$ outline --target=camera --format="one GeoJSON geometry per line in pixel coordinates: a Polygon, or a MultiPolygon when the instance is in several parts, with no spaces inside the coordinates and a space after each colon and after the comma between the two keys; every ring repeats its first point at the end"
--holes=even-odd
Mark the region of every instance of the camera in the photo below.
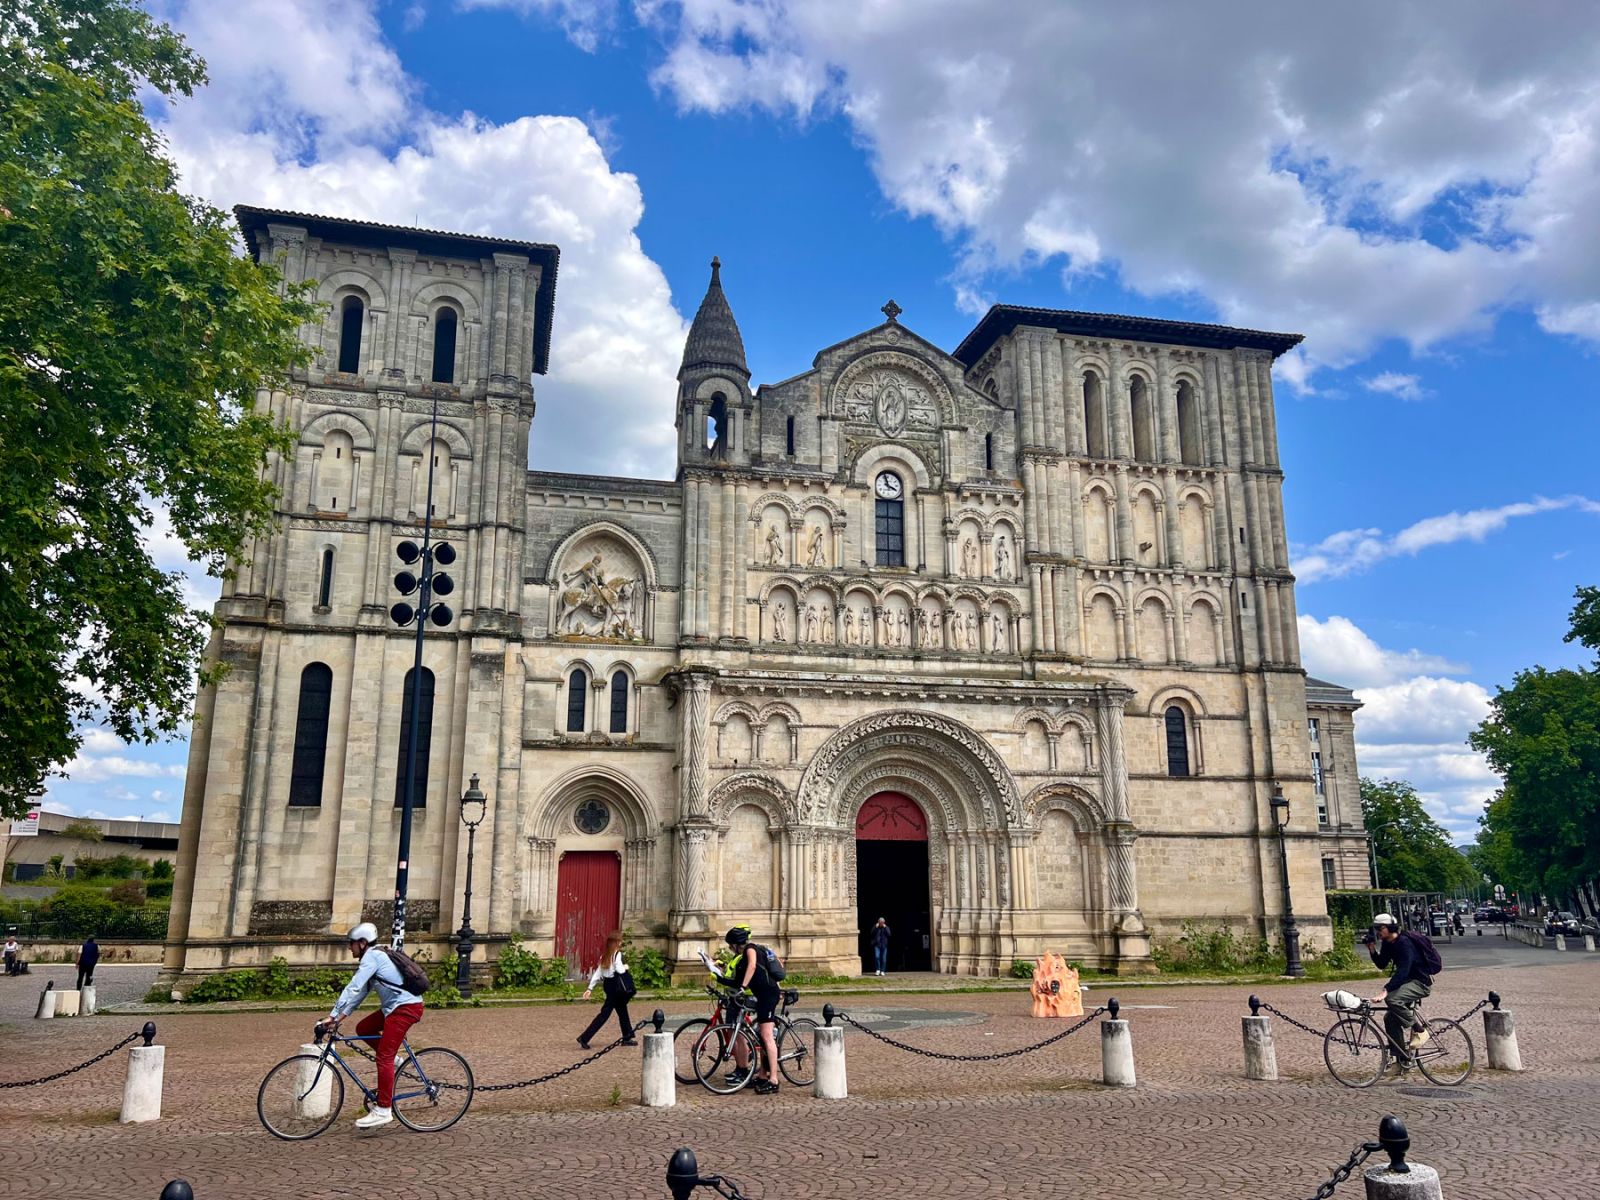
{"type": "Polygon", "coordinates": [[[1376,942],[1376,934],[1370,927],[1358,939],[1362,945],[1370,947],[1376,942]]]}

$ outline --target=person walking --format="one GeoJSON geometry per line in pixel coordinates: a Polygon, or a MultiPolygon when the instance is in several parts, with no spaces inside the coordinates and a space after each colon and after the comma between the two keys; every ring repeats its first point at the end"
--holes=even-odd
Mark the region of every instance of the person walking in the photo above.
{"type": "Polygon", "coordinates": [[[4,971],[7,976],[15,976],[18,972],[18,965],[20,958],[20,946],[13,932],[8,932],[3,949],[4,971]]]}
{"type": "Polygon", "coordinates": [[[890,928],[887,924],[886,919],[880,916],[871,932],[871,943],[874,954],[876,976],[883,977],[886,971],[887,955],[891,934],[890,928]]]}
{"type": "Polygon", "coordinates": [[[421,1019],[425,1010],[422,995],[408,990],[401,969],[387,951],[375,945],[379,935],[375,925],[366,921],[349,930],[348,943],[351,956],[359,960],[359,967],[322,1024],[325,1029],[336,1032],[343,1019],[356,1009],[376,985],[379,995],[379,1009],[363,1018],[356,1027],[357,1037],[378,1038],[375,1052],[378,1082],[376,1106],[355,1122],[356,1129],[373,1129],[391,1123],[396,1070],[395,1057],[410,1027],[421,1019]]]}
{"type": "Polygon", "coordinates": [[[617,1014],[624,1046],[636,1045],[636,1040],[627,1005],[636,990],[629,970],[621,953],[622,935],[620,931],[614,931],[607,936],[600,964],[594,968],[582,999],[588,1000],[597,984],[603,987],[604,1002],[598,1014],[577,1040],[583,1050],[588,1050],[590,1041],[604,1025],[613,1012],[617,1014]]]}
{"type": "Polygon", "coordinates": [[[91,933],[82,945],[77,961],[77,988],[81,990],[86,986],[92,986],[95,967],[100,955],[100,949],[93,934],[91,933]]]}
{"type": "Polygon", "coordinates": [[[1419,1018],[1417,1005],[1431,993],[1432,977],[1425,971],[1423,959],[1414,934],[1402,930],[1396,918],[1388,913],[1382,913],[1373,919],[1377,941],[1367,946],[1374,963],[1381,968],[1391,968],[1391,975],[1384,989],[1371,999],[1374,1004],[1386,1004],[1384,1023],[1389,1039],[1394,1046],[1398,1071],[1408,1071],[1413,1061],[1411,1053],[1429,1040],[1429,1033],[1419,1018]]]}

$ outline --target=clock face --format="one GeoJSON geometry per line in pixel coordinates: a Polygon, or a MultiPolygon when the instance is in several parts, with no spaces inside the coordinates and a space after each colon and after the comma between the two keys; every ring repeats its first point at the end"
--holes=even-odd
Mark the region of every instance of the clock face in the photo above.
{"type": "Polygon", "coordinates": [[[876,494],[883,499],[900,499],[903,488],[902,482],[898,476],[891,473],[883,473],[878,476],[876,483],[876,494]]]}

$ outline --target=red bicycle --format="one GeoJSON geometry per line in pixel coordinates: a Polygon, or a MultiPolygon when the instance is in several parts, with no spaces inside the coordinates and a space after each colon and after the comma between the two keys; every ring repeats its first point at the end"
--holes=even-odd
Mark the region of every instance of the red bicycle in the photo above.
{"type": "MultiPolygon", "coordinates": [[[[709,1047],[701,1047],[702,1040],[715,1037],[713,1061],[721,1062],[730,1058],[733,1033],[740,1025],[748,1030],[748,1040],[759,1047],[753,1009],[741,1000],[739,992],[708,985],[706,990],[713,1000],[710,1018],[694,1018],[683,1023],[674,1033],[675,1076],[683,1084],[703,1082],[695,1069],[696,1052],[704,1054],[709,1047]]],[[[808,1018],[789,1019],[788,1010],[801,999],[797,989],[783,989],[782,1006],[777,1016],[775,1038],[779,1046],[780,1068],[791,1083],[802,1087],[812,1082],[808,1068],[812,1054],[816,1022],[808,1018]]]]}

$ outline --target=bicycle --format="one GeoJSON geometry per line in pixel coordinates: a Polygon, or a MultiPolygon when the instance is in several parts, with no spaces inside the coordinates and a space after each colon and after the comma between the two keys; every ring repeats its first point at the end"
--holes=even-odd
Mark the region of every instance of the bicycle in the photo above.
{"type": "MultiPolygon", "coordinates": [[[[314,1027],[314,1044],[324,1045],[320,1054],[301,1053],[287,1058],[269,1070],[258,1091],[257,1112],[267,1132],[283,1140],[307,1140],[323,1133],[337,1118],[345,1100],[344,1074],[361,1090],[368,1108],[376,1105],[377,1089],[365,1086],[337,1046],[342,1042],[367,1058],[357,1043],[378,1041],[378,1036],[344,1035],[329,1031],[320,1023],[314,1027]]],[[[404,1040],[397,1058],[393,1113],[407,1127],[418,1132],[440,1132],[454,1125],[469,1109],[476,1088],[470,1066],[460,1054],[438,1046],[414,1050],[404,1040]]]]}
{"type": "MultiPolygon", "coordinates": [[[[695,1079],[715,1094],[732,1095],[754,1079],[765,1057],[751,1004],[736,992],[707,988],[717,1001],[714,1020],[699,1022],[704,1025],[692,1044],[691,1059],[695,1079]],[[731,1062],[737,1065],[736,1047],[742,1041],[749,1070],[720,1073],[731,1062]]],[[[782,993],[782,1008],[775,1018],[774,1038],[778,1055],[777,1065],[786,1080],[794,1086],[809,1086],[814,1080],[814,1051],[817,1022],[809,1018],[788,1018],[788,1011],[801,998],[798,990],[786,989],[782,993]]]]}
{"type": "Polygon", "coordinates": [[[1394,1043],[1372,1014],[1387,1012],[1387,1006],[1362,1001],[1356,1009],[1338,1009],[1341,1015],[1324,1037],[1323,1056],[1331,1075],[1345,1087],[1364,1088],[1373,1085],[1387,1070],[1391,1053],[1409,1057],[1428,1080],[1442,1086],[1459,1086],[1471,1075],[1475,1064],[1475,1049],[1470,1037],[1454,1019],[1436,1018],[1425,1023],[1430,1040],[1402,1055],[1403,1048],[1394,1043]]]}
{"type": "MultiPolygon", "coordinates": [[[[678,1082],[686,1085],[697,1082],[693,1064],[695,1046],[701,1033],[709,1027],[727,1023],[729,1000],[740,995],[738,990],[725,991],[708,984],[704,990],[714,999],[710,1018],[694,1018],[684,1022],[674,1032],[675,1075],[678,1082]]],[[[799,1000],[799,992],[793,989],[783,991],[783,1004],[779,1015],[786,1019],[789,1008],[799,1000]]],[[[753,1023],[753,1014],[747,1010],[745,1016],[746,1023],[753,1023]]],[[[814,1027],[816,1022],[807,1022],[814,1027]]]]}

